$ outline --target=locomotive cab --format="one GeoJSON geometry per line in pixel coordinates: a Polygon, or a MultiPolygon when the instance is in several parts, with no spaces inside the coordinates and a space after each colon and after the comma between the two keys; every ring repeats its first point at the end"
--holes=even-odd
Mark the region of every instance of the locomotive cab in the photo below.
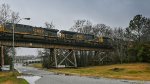
{"type": "Polygon", "coordinates": [[[60,31],[61,35],[61,39],[67,39],[74,40],[75,38],[75,36],[76,32],[67,31],[63,30],[60,31]]]}

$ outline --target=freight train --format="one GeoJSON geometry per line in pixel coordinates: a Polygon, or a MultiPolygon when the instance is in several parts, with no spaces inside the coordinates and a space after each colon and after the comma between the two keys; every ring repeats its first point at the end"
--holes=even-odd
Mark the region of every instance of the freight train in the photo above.
{"type": "Polygon", "coordinates": [[[110,45],[110,43],[111,39],[107,37],[98,37],[91,34],[86,34],[75,32],[63,30],[60,31],[56,29],[51,29],[39,27],[35,27],[27,25],[20,24],[16,24],[8,23],[4,25],[0,25],[0,35],[4,37],[11,36],[12,36],[13,30],[13,26],[14,28],[15,38],[28,39],[37,40],[37,39],[50,41],[51,40],[56,41],[53,43],[55,43],[59,42],[60,44],[63,43],[69,44],[74,45],[72,44],[78,45],[76,44],[84,45],[82,44],[93,45],[110,45]],[[58,31],[61,34],[59,35],[58,36],[58,31]]]}

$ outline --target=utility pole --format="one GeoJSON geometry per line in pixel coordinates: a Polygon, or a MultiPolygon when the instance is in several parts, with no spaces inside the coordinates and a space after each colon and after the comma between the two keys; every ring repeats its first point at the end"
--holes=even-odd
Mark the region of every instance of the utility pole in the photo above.
{"type": "Polygon", "coordinates": [[[12,24],[13,30],[13,40],[12,47],[13,45],[12,53],[13,57],[12,55],[12,71],[14,71],[14,67],[15,59],[15,50],[14,46],[15,42],[14,44],[15,38],[15,24],[18,24],[21,20],[25,19],[23,20],[30,20],[30,18],[22,18],[18,20],[18,22],[12,24]]]}

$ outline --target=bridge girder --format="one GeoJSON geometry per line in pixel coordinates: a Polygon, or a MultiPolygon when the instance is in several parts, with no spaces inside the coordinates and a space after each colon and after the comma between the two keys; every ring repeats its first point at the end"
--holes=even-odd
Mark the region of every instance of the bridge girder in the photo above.
{"type": "MultiPolygon", "coordinates": [[[[112,49],[102,48],[98,48],[86,47],[74,46],[66,45],[52,44],[37,43],[27,42],[15,42],[14,46],[17,47],[21,47],[36,48],[45,48],[48,49],[53,48],[57,49],[55,48],[60,49],[66,49],[81,50],[92,50],[97,51],[102,50],[106,50],[110,51],[112,49]]],[[[8,46],[12,47],[12,41],[2,41],[1,39],[0,44],[2,46],[8,46]]]]}

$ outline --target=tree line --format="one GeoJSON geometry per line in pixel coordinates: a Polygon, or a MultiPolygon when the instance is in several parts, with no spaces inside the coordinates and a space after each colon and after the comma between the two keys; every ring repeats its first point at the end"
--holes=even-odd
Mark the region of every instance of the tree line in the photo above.
{"type": "MultiPolygon", "coordinates": [[[[103,63],[96,62],[98,63],[95,65],[99,65],[102,64],[107,60],[110,59],[110,61],[106,61],[110,63],[104,63],[106,64],[124,63],[144,62],[150,62],[150,18],[142,16],[143,15],[137,14],[139,15],[135,15],[131,21],[129,23],[128,27],[125,28],[121,27],[117,27],[113,28],[104,24],[94,24],[94,25],[88,20],[77,20],[75,21],[73,26],[70,29],[70,31],[72,31],[87,34],[92,34],[99,37],[103,36],[111,38],[112,40],[110,44],[114,47],[113,52],[104,54],[101,55],[107,55],[107,58],[103,59],[103,63]]],[[[46,49],[45,48],[42,55],[47,57],[50,55],[50,51],[46,49]]],[[[45,59],[43,66],[48,67],[48,59],[46,64],[46,61],[45,59]]]]}
{"type": "Polygon", "coordinates": [[[111,46],[112,44],[114,48],[113,53],[110,57],[111,57],[113,63],[119,63],[136,62],[149,62],[150,60],[150,47],[147,46],[150,46],[150,18],[142,16],[143,15],[137,14],[139,15],[135,15],[131,21],[130,21],[128,26],[127,28],[117,27],[113,28],[104,24],[97,24],[93,25],[90,21],[86,20],[76,20],[73,26],[73,27],[70,28],[70,30],[77,32],[88,34],[93,34],[97,36],[104,36],[108,37],[112,39],[111,46]]]}

